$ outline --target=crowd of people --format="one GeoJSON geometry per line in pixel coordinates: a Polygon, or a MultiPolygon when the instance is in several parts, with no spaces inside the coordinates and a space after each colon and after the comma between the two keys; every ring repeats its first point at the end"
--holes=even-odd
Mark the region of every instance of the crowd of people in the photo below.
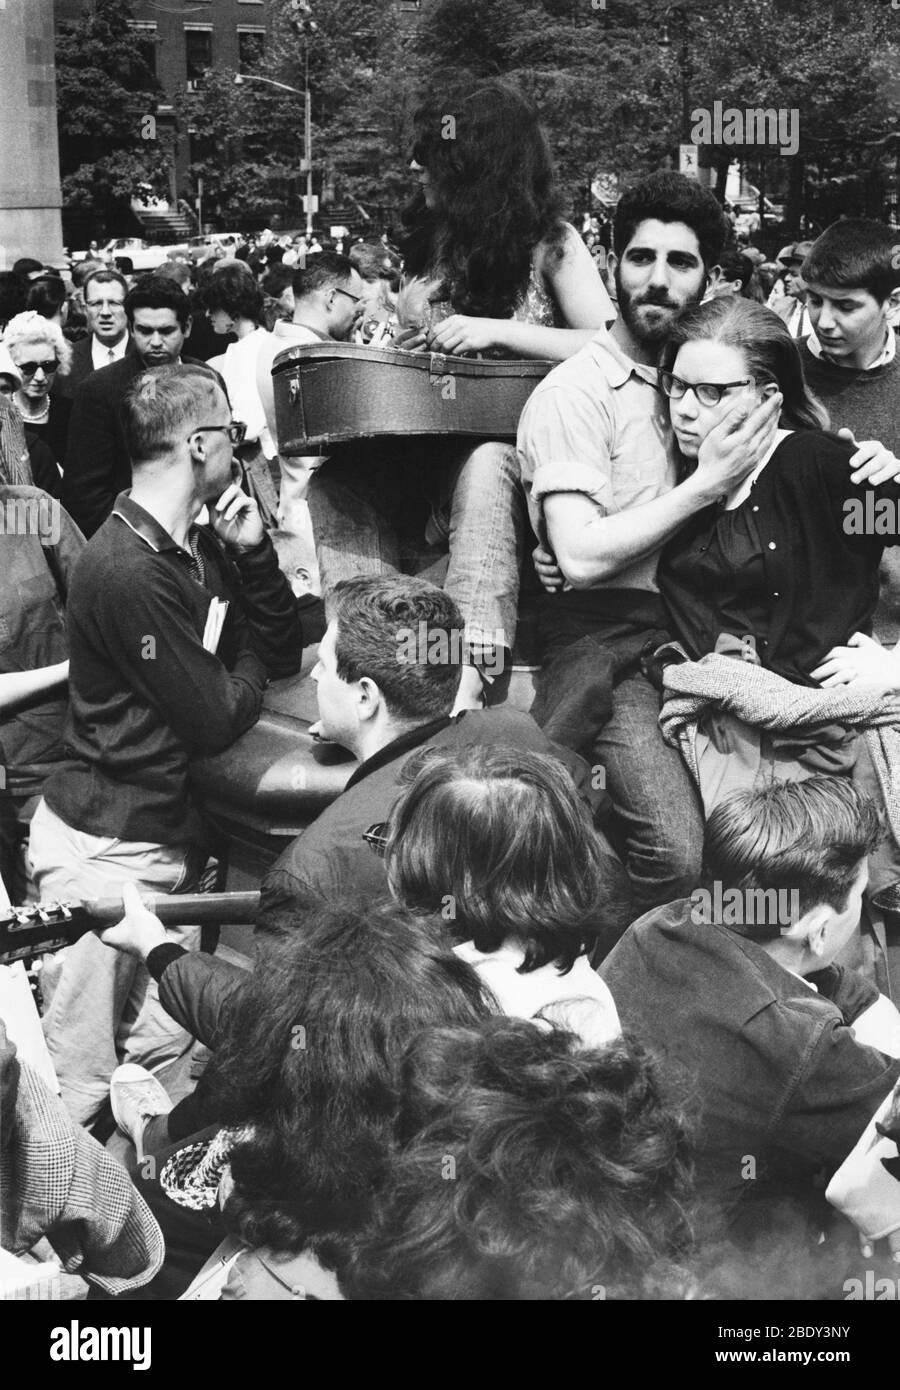
{"type": "Polygon", "coordinates": [[[0,879],[10,902],[123,897],[122,920],[38,962],[44,1054],[10,1008],[23,968],[0,965],[0,1232],[3,1248],[23,1257],[45,1239],[96,1300],[841,1298],[847,1280],[900,1259],[900,1019],[893,915],[900,865],[900,595],[891,550],[900,537],[900,370],[894,326],[900,275],[891,228],[854,217],[784,248],[771,272],[740,248],[713,193],[680,173],[656,172],[623,192],[607,229],[566,223],[538,111],[510,84],[493,80],[420,108],[411,164],[417,183],[398,246],[232,246],[205,265],[175,260],[140,278],[96,259],[77,263],[71,289],[37,259],[0,276],[0,514],[8,573],[0,619],[0,879]],[[313,646],[319,735],[356,759],[346,786],[265,872],[249,956],[210,951],[198,925],[164,926],[139,893],[196,893],[216,880],[216,846],[192,772],[194,760],[227,752],[260,718],[268,682],[296,677],[313,646]],[[349,340],[370,348],[545,362],[513,439],[378,437],[329,455],[289,455],[280,436],[272,368],[285,348],[349,340]],[[511,699],[520,621],[535,641],[533,702],[511,699]],[[115,1125],[128,1166],[103,1147],[115,1125]],[[443,111],[456,110],[456,139],[443,139],[443,111]]]}

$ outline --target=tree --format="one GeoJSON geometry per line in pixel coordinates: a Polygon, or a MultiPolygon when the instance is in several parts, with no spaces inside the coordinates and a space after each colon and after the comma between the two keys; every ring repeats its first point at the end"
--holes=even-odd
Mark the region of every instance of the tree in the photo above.
{"type": "Polygon", "coordinates": [[[165,196],[167,161],[157,139],[156,116],[161,93],[128,23],[133,16],[132,6],[122,0],[98,0],[93,12],[84,12],[78,22],[60,28],[56,44],[58,119],[64,224],[69,238],[73,225],[92,235],[128,229],[131,219],[130,200],[149,191],[165,196]]]}
{"type": "MultiPolygon", "coordinates": [[[[303,91],[308,67],[313,117],[313,166],[321,207],[354,205],[379,223],[393,214],[409,193],[409,128],[416,84],[416,57],[411,36],[400,24],[395,8],[378,0],[316,0],[309,5],[282,0],[271,8],[269,41],[257,74],[303,91]]],[[[298,199],[305,183],[300,174],[304,118],[302,97],[251,81],[235,86],[233,71],[220,70],[208,75],[200,92],[187,94],[177,102],[180,125],[192,132],[198,157],[191,165],[192,180],[203,177],[205,201],[227,220],[271,219],[277,214],[295,225],[303,220],[298,199]]]]}

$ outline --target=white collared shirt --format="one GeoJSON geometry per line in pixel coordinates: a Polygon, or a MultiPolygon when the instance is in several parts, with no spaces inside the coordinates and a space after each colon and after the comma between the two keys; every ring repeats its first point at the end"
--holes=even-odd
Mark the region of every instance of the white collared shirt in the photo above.
{"type": "Polygon", "coordinates": [[[115,361],[119,361],[125,356],[128,345],[128,333],[126,332],[117,344],[110,346],[103,344],[93,334],[91,340],[91,352],[93,369],[97,370],[115,361]]]}
{"type": "MultiPolygon", "coordinates": [[[[892,328],[888,328],[883,349],[878,357],[864,369],[868,372],[889,364],[894,360],[897,350],[896,335],[892,328]]],[[[812,354],[816,357],[827,361],[831,360],[815,336],[807,340],[807,346],[812,354]]]]}

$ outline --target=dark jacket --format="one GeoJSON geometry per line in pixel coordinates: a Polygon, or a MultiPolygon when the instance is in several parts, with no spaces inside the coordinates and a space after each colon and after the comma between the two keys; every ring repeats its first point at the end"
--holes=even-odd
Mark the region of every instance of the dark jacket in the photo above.
{"type": "Polygon", "coordinates": [[[788,1204],[797,1212],[816,1202],[812,1181],[819,1170],[834,1171],[852,1150],[872,1116],[900,1077],[900,1063],[856,1042],[849,1025],[877,998],[877,991],[854,972],[833,967],[815,976],[815,989],[777,963],[760,944],[718,924],[693,921],[691,899],[654,910],[632,925],[598,970],[611,990],[623,1027],[685,1072],[699,1109],[696,1149],[698,1191],[704,1200],[702,1229],[707,1236],[721,1235],[724,1229],[758,1237],[770,1214],[788,1204]]]}
{"type": "MultiPolygon", "coordinates": [[[[592,787],[591,768],[576,754],[549,742],[530,715],[511,709],[499,708],[467,712],[452,720],[434,721],[396,740],[357,768],[341,795],[287,848],[263,880],[258,936],[267,932],[267,914],[305,904],[311,909],[344,893],[375,901],[388,893],[384,863],[361,837],[374,825],[386,821],[401,790],[401,778],[406,761],[419,749],[426,746],[449,749],[475,744],[503,745],[556,756],[565,764],[585,798],[597,805],[598,794],[592,787]]],[[[609,893],[604,935],[615,941],[630,920],[630,896],[624,867],[607,845],[609,893]]]]}
{"type": "MultiPolygon", "coordinates": [[[[93,361],[93,334],[89,333],[73,345],[73,351],[70,369],[65,375],[58,374],[51,388],[51,396],[55,395],[72,399],[85,378],[101,368],[95,368],[93,361]]],[[[129,333],[125,355],[126,357],[136,352],[133,341],[129,333]]],[[[105,365],[114,365],[112,362],[105,365]]]]}
{"type": "MultiPolygon", "coordinates": [[[[75,391],[72,407],[62,489],[62,503],[88,539],[110,515],[117,495],[131,486],[132,473],[120,411],[124,395],[131,383],[146,368],[143,359],[134,351],[120,360],[89,374],[75,391]]],[[[205,365],[182,356],[184,365],[205,365]]]]}

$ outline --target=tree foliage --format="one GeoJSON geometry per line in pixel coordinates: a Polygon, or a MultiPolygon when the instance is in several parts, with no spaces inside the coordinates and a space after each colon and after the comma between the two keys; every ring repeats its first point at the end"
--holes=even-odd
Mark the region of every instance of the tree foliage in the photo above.
{"type": "MultiPolygon", "coordinates": [[[[729,163],[738,158],[751,178],[787,200],[789,220],[796,222],[802,202],[830,196],[829,215],[856,210],[877,211],[898,154],[896,107],[900,86],[900,17],[887,3],[861,6],[845,0],[765,0],[687,0],[679,6],[652,0],[515,0],[428,0],[418,27],[406,25],[389,0],[272,0],[270,35],[259,73],[303,91],[307,70],[312,97],[314,170],[323,210],[356,202],[379,214],[396,209],[408,196],[411,116],[422,95],[465,78],[505,75],[534,97],[548,129],[569,204],[583,209],[597,174],[615,174],[623,184],[676,160],[685,134],[685,114],[714,106],[797,111],[800,149],[789,159],[770,146],[704,146],[699,159],[722,197],[729,163]]],[[[235,88],[232,72],[211,73],[202,91],[180,99],[182,128],[195,131],[194,180],[202,175],[211,208],[232,219],[284,210],[290,223],[300,222],[303,98],[250,83],[235,88]]],[[[117,109],[115,96],[103,117],[117,109]]]]}
{"type": "Polygon", "coordinates": [[[134,13],[128,0],[98,0],[92,11],[85,11],[77,23],[62,27],[56,39],[56,65],[59,137],[63,203],[65,214],[88,213],[97,226],[113,226],[128,214],[131,197],[148,189],[165,195],[167,161],[152,133],[161,92],[143,57],[128,24],[134,13]]]}

